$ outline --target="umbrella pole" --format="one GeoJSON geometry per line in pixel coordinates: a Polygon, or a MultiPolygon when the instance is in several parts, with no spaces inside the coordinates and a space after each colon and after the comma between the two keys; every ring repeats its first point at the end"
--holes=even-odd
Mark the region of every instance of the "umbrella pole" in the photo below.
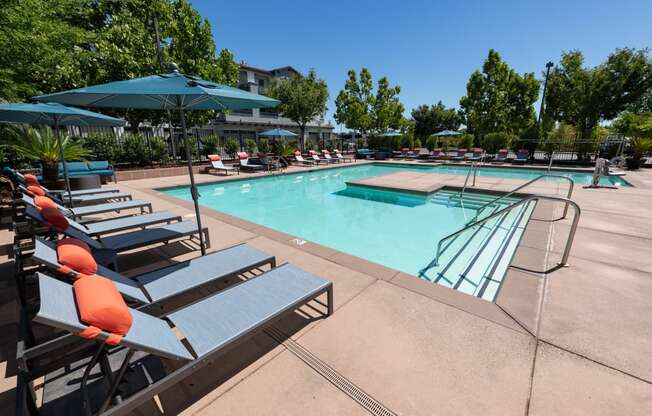
{"type": "Polygon", "coordinates": [[[60,152],[60,157],[63,168],[64,178],[66,187],[67,195],[68,193],[69,203],[70,207],[74,207],[68,173],[67,166],[65,159],[64,154],[60,132],[59,121],[58,117],[54,117],[55,125],[55,132],[60,152]]]}
{"type": "Polygon", "coordinates": [[[200,214],[199,203],[198,201],[199,195],[195,184],[193,171],[190,147],[188,142],[184,112],[182,108],[179,108],[184,146],[186,154],[188,169],[189,170],[191,194],[194,204],[195,211],[201,250],[202,255],[206,254],[200,214]]]}

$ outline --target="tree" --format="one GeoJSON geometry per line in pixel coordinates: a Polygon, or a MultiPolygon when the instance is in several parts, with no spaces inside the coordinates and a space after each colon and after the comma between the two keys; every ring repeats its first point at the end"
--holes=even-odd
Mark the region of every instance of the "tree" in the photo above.
{"type": "Polygon", "coordinates": [[[426,139],[431,135],[440,131],[447,130],[458,130],[461,123],[461,118],[457,111],[453,108],[447,108],[440,100],[437,104],[432,106],[422,105],[412,110],[411,115],[415,125],[415,136],[422,139],[426,139]]]}
{"type": "Polygon", "coordinates": [[[329,95],[327,84],[323,79],[319,79],[314,69],[311,69],[306,77],[294,75],[288,79],[278,79],[274,81],[266,91],[267,95],[277,99],[281,102],[278,107],[278,110],[281,115],[294,121],[298,126],[300,130],[299,145],[303,152],[305,144],[305,131],[307,123],[318,117],[322,117],[327,109],[326,105],[329,95]]]}
{"type": "Polygon", "coordinates": [[[361,68],[359,80],[355,70],[349,70],[347,79],[344,88],[339,93],[336,99],[336,107],[335,118],[338,123],[343,124],[348,128],[360,132],[365,136],[370,132],[381,134],[390,129],[399,130],[404,124],[403,116],[404,108],[398,97],[400,93],[400,86],[391,87],[387,78],[383,77],[378,80],[377,90],[374,95],[372,77],[367,68],[361,68]]]}
{"type": "MultiPolygon", "coordinates": [[[[238,79],[238,68],[230,51],[222,50],[217,57],[210,24],[185,0],[132,0],[125,2],[110,0],[22,0],[5,2],[0,10],[0,51],[0,98],[12,101],[26,100],[33,96],[73,88],[160,73],[155,38],[154,19],[158,20],[161,38],[171,40],[162,52],[164,63],[176,62],[181,72],[199,76],[220,83],[235,85],[238,79]]],[[[120,110],[113,113],[125,117],[135,126],[145,118],[156,122],[164,116],[163,112],[147,112],[136,110],[120,110]]]]}
{"type": "Polygon", "coordinates": [[[484,135],[490,132],[504,132],[512,134],[517,134],[535,123],[535,114],[534,103],[538,100],[540,83],[535,78],[533,73],[518,74],[506,64],[495,50],[491,49],[482,67],[482,72],[476,70],[471,76],[467,84],[467,95],[460,99],[461,112],[468,132],[474,134],[477,140],[481,141],[484,135]]]}
{"type": "Polygon", "coordinates": [[[560,63],[550,74],[546,99],[546,116],[554,120],[565,122],[577,128],[581,142],[590,142],[594,131],[600,121],[613,119],[629,106],[639,103],[642,98],[652,87],[652,64],[646,51],[626,48],[614,51],[604,63],[592,68],[583,67],[584,58],[581,52],[575,51],[564,53],[561,58],[560,63]]]}

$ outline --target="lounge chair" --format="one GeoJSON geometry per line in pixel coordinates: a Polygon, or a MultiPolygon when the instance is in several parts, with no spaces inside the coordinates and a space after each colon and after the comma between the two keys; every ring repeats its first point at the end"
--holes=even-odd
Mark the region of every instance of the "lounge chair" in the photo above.
{"type": "Polygon", "coordinates": [[[355,159],[348,157],[346,157],[342,155],[340,150],[339,149],[335,149],[335,159],[343,163],[350,162],[354,162],[355,159]]]}
{"type": "Polygon", "coordinates": [[[72,204],[70,198],[67,194],[55,193],[48,191],[39,185],[29,185],[25,186],[21,184],[18,188],[22,191],[33,197],[37,195],[42,196],[46,196],[54,200],[61,205],[68,207],[72,205],[90,205],[110,202],[125,201],[134,199],[130,194],[122,192],[111,192],[96,194],[92,194],[72,196],[72,204]]]}
{"type": "Polygon", "coordinates": [[[325,149],[323,149],[322,152],[323,155],[325,160],[329,163],[340,163],[340,160],[338,160],[332,157],[329,151],[325,149]]]}
{"type": "Polygon", "coordinates": [[[516,158],[512,160],[513,165],[514,164],[524,164],[528,161],[530,153],[527,149],[519,149],[516,155],[516,158]]]}
{"type": "MultiPolygon", "coordinates": [[[[23,185],[26,187],[30,185],[39,185],[47,193],[58,195],[65,193],[67,194],[67,190],[51,190],[41,185],[35,175],[31,174],[26,174],[24,175],[16,170],[11,169],[7,169],[16,179],[18,185],[23,185]]],[[[78,190],[71,190],[71,195],[75,197],[94,194],[111,193],[117,193],[121,191],[113,187],[104,187],[102,188],[97,188],[78,190]]]]}
{"type": "Polygon", "coordinates": [[[463,161],[467,152],[467,149],[458,149],[455,157],[454,155],[451,159],[455,161],[463,161]]]}
{"type": "Polygon", "coordinates": [[[267,154],[263,153],[259,153],[257,154],[259,162],[262,164],[269,170],[271,171],[273,170],[277,170],[281,168],[280,161],[276,161],[270,158],[267,154]]]}
{"type": "MultiPolygon", "coordinates": [[[[196,290],[209,283],[213,284],[268,265],[273,269],[276,265],[275,257],[244,243],[165,267],[160,269],[135,276],[127,277],[96,263],[96,274],[107,278],[113,281],[122,295],[130,302],[145,306],[149,309],[153,306],[196,290]]],[[[29,257],[32,263],[43,264],[52,272],[65,277],[73,282],[83,271],[83,266],[66,262],[66,266],[60,263],[59,249],[56,242],[47,241],[36,237],[34,251],[29,257]]]]}
{"type": "Polygon", "coordinates": [[[141,214],[144,214],[146,209],[148,213],[153,213],[152,206],[150,202],[139,200],[132,200],[119,202],[85,206],[72,208],[68,208],[45,196],[37,196],[33,198],[22,192],[21,201],[26,204],[37,208],[43,208],[49,206],[53,206],[60,210],[65,216],[76,219],[80,219],[85,216],[94,215],[111,212],[120,212],[133,209],[139,209],[141,214]]]}
{"type": "Polygon", "coordinates": [[[501,164],[506,162],[507,161],[507,157],[509,152],[508,149],[500,149],[496,154],[495,158],[493,159],[492,163],[501,164]]]}
{"type": "Polygon", "coordinates": [[[309,165],[311,166],[315,164],[316,162],[312,160],[307,160],[303,158],[300,151],[296,150],[298,151],[295,151],[294,156],[296,161],[304,165],[309,165]]]}
{"type": "Polygon", "coordinates": [[[249,161],[249,155],[244,152],[239,152],[237,153],[239,161],[240,170],[247,171],[251,171],[253,172],[266,170],[268,168],[264,165],[260,164],[255,164],[249,161]]]}
{"type": "Polygon", "coordinates": [[[466,160],[473,162],[481,160],[483,156],[484,150],[481,148],[473,148],[472,150],[471,148],[472,154],[468,156],[466,156],[466,160]]]}
{"type": "Polygon", "coordinates": [[[321,159],[318,154],[315,150],[310,150],[309,153],[311,158],[318,164],[329,164],[329,161],[325,159],[321,159]]]}
{"type": "Polygon", "coordinates": [[[217,155],[208,155],[209,160],[211,165],[207,170],[209,173],[211,170],[215,170],[219,172],[223,171],[225,175],[229,176],[229,172],[234,172],[239,174],[239,169],[235,167],[226,166],[223,164],[221,156],[217,155]]]}
{"type": "MultiPolygon", "coordinates": [[[[17,414],[22,414],[24,403],[31,409],[38,410],[34,399],[33,382],[37,377],[45,376],[45,383],[62,383],[67,387],[43,399],[41,406],[54,414],[98,413],[128,414],[155,396],[176,385],[291,312],[324,294],[327,296],[326,317],[333,311],[332,283],[289,264],[285,264],[265,273],[158,318],[126,306],[111,281],[94,276],[81,278],[72,285],[37,272],[40,304],[33,321],[48,327],[69,332],[69,336],[58,339],[58,345],[48,342],[42,344],[18,346],[17,360],[21,363],[18,378],[20,382],[17,414]],[[84,348],[85,357],[91,359],[80,366],[70,366],[75,361],[69,347],[73,344],[84,348]],[[98,310],[92,290],[96,287],[102,288],[106,294],[100,304],[108,314],[89,317],[98,310]],[[136,377],[145,384],[131,383],[128,392],[117,387],[125,381],[125,373],[131,380],[136,377]],[[110,368],[108,357],[116,363],[116,371],[110,368]],[[55,379],[48,376],[51,372],[58,375],[55,379]]],[[[315,309],[324,303],[316,301],[315,309]]],[[[25,315],[23,325],[29,325],[25,315]]]]}
{"type": "MultiPolygon", "coordinates": [[[[83,226],[79,227],[72,226],[68,220],[62,215],[57,218],[46,208],[39,212],[35,208],[28,206],[24,211],[26,216],[44,226],[55,229],[55,231],[83,241],[90,247],[96,260],[103,265],[113,265],[117,271],[116,255],[121,252],[127,251],[159,243],[165,243],[187,237],[193,238],[198,233],[197,224],[192,221],[182,221],[161,226],[123,233],[104,236],[96,239],[87,233],[83,226]],[[43,216],[41,212],[47,212],[47,218],[43,216]]],[[[208,229],[204,226],[203,231],[206,248],[210,247],[208,229]]]]}

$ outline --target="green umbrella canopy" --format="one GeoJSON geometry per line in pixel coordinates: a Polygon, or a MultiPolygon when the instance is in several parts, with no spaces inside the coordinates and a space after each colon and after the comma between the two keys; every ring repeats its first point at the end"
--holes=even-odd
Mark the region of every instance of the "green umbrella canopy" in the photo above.
{"type": "Polygon", "coordinates": [[[69,107],[58,103],[9,103],[7,104],[0,104],[0,122],[35,124],[54,126],[60,151],[60,157],[63,168],[65,182],[70,204],[73,204],[68,173],[59,130],[60,126],[76,125],[79,126],[122,126],[126,123],[124,120],[85,110],[73,107],[69,107]]]}
{"type": "Polygon", "coordinates": [[[179,111],[190,181],[190,190],[194,204],[202,255],[206,253],[199,206],[199,195],[195,183],[189,146],[187,144],[187,136],[184,111],[191,110],[231,110],[275,107],[280,103],[278,100],[209,81],[193,76],[181,74],[177,69],[172,63],[172,73],[155,75],[123,81],[119,81],[35,97],[37,101],[54,102],[88,107],[127,108],[153,110],[174,110],[179,111]]]}
{"type": "Polygon", "coordinates": [[[277,128],[269,130],[268,130],[258,133],[258,136],[271,137],[294,137],[298,135],[288,130],[277,128]]]}
{"type": "Polygon", "coordinates": [[[88,107],[121,108],[128,108],[152,110],[231,110],[274,107],[278,105],[279,101],[268,97],[176,72],[149,76],[123,81],[119,81],[76,89],[35,97],[36,101],[53,102],[88,107]]]}
{"type": "Polygon", "coordinates": [[[73,107],[69,107],[58,103],[6,103],[0,105],[0,122],[6,122],[60,126],[74,125],[81,126],[122,126],[126,123],[124,120],[85,110],[73,107]]]}
{"type": "Polygon", "coordinates": [[[444,130],[437,133],[432,134],[431,137],[433,136],[438,137],[453,136],[457,136],[462,134],[462,133],[455,131],[448,130],[444,130]]]}
{"type": "Polygon", "coordinates": [[[404,135],[400,132],[393,131],[389,131],[379,135],[381,136],[379,137],[396,137],[404,135]]]}

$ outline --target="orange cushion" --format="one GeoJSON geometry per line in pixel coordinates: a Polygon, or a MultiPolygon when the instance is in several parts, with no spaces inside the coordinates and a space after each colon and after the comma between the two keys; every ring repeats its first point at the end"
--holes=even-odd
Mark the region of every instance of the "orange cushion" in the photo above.
{"type": "Polygon", "coordinates": [[[131,327],[133,319],[128,307],[122,297],[115,284],[110,280],[104,277],[96,275],[84,276],[74,282],[73,286],[80,318],[82,322],[110,333],[125,336],[131,327]]]}
{"type": "Polygon", "coordinates": [[[27,174],[23,175],[25,182],[28,185],[39,185],[38,179],[35,175],[31,174],[27,174]]]}
{"type": "Polygon", "coordinates": [[[313,150],[311,150],[308,152],[312,155],[316,154],[317,153],[313,150]]]}
{"type": "Polygon", "coordinates": [[[240,159],[245,159],[249,157],[250,156],[246,153],[240,153],[238,154],[240,159]]]}
{"type": "Polygon", "coordinates": [[[28,185],[27,188],[28,193],[32,195],[32,196],[36,195],[41,196],[45,196],[45,191],[38,185],[28,185]]]}
{"type": "Polygon", "coordinates": [[[322,153],[326,154],[330,154],[331,153],[327,150],[322,150],[322,153]]]}
{"type": "MultiPolygon", "coordinates": [[[[84,242],[80,240],[72,238],[65,238],[57,242],[57,254],[59,263],[67,267],[73,271],[79,273],[86,275],[94,275],[97,271],[97,264],[91,253],[89,246],[84,242]]],[[[68,272],[70,271],[63,269],[62,272],[68,272]]]]}
{"type": "Polygon", "coordinates": [[[59,210],[55,208],[43,208],[40,213],[47,224],[52,226],[56,231],[61,232],[65,231],[68,228],[69,224],[67,220],[59,210]]]}
{"type": "Polygon", "coordinates": [[[301,156],[301,152],[297,150],[297,151],[294,152],[294,155],[297,156],[301,156]]]}
{"type": "Polygon", "coordinates": [[[217,161],[221,160],[221,157],[218,155],[209,155],[209,160],[212,161],[217,161]]]}
{"type": "Polygon", "coordinates": [[[51,199],[46,196],[44,196],[36,195],[34,198],[34,202],[36,206],[39,210],[45,208],[57,208],[57,204],[51,199]]]}

